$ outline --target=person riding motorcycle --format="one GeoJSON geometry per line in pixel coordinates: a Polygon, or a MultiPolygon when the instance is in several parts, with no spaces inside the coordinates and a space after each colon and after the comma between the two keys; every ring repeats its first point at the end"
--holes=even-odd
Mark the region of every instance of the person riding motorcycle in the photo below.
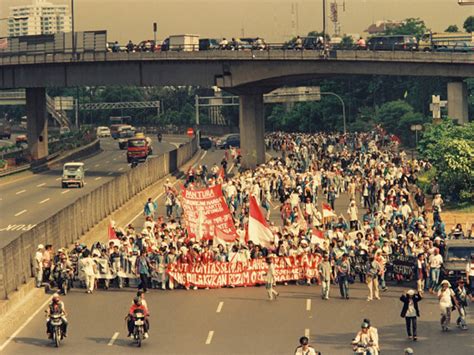
{"type": "Polygon", "coordinates": [[[70,261],[67,260],[67,256],[63,253],[60,253],[59,260],[55,265],[53,273],[55,280],[55,282],[58,288],[58,292],[64,293],[63,287],[63,283],[64,279],[68,279],[68,287],[71,279],[73,275],[73,267],[70,261]]]}
{"type": "Polygon", "coordinates": [[[134,329],[135,313],[143,313],[145,318],[144,331],[144,338],[148,338],[149,323],[148,319],[149,315],[147,308],[143,305],[140,297],[135,297],[132,305],[129,310],[127,317],[128,336],[132,339],[134,338],[133,333],[134,329]]]}
{"type": "Polygon", "coordinates": [[[51,339],[53,330],[51,324],[51,315],[60,315],[62,320],[62,332],[64,339],[67,335],[67,330],[68,324],[67,317],[66,319],[67,314],[64,303],[60,299],[59,293],[55,293],[52,298],[51,302],[46,310],[47,322],[47,333],[49,338],[51,339]]]}
{"type": "Polygon", "coordinates": [[[376,341],[373,337],[369,329],[369,325],[366,321],[361,324],[361,329],[353,340],[352,343],[354,352],[357,354],[361,353],[368,355],[378,355],[378,351],[375,345],[376,341]]]}
{"type": "Polygon", "coordinates": [[[162,133],[158,133],[157,136],[158,141],[161,142],[162,140],[162,133]]]}

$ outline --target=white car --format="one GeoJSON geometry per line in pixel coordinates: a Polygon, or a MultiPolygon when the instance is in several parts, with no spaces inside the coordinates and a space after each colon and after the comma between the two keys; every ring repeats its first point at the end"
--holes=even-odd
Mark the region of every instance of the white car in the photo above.
{"type": "Polygon", "coordinates": [[[109,128],[104,126],[98,126],[97,129],[96,133],[97,137],[101,138],[102,137],[111,137],[111,132],[109,128]]]}

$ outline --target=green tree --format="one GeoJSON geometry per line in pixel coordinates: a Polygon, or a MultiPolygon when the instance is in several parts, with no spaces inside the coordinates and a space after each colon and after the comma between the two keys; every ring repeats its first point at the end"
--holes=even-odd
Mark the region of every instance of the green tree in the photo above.
{"type": "Polygon", "coordinates": [[[463,27],[465,30],[465,31],[470,33],[474,32],[474,16],[469,16],[465,21],[463,25],[463,27]]]}
{"type": "Polygon", "coordinates": [[[448,26],[445,30],[445,32],[450,32],[452,33],[459,32],[459,29],[457,25],[452,25],[448,26]]]}
{"type": "Polygon", "coordinates": [[[416,18],[406,18],[401,26],[394,27],[390,27],[385,30],[385,35],[414,35],[419,39],[427,30],[426,26],[423,20],[416,18]]]}
{"type": "Polygon", "coordinates": [[[350,36],[344,35],[341,40],[340,45],[339,43],[340,48],[352,48],[354,44],[354,41],[352,37],[350,36]]]}
{"type": "Polygon", "coordinates": [[[413,113],[413,109],[407,102],[400,100],[384,103],[379,109],[376,114],[376,120],[381,123],[384,128],[391,133],[395,133],[398,127],[399,122],[404,115],[413,113]]]}

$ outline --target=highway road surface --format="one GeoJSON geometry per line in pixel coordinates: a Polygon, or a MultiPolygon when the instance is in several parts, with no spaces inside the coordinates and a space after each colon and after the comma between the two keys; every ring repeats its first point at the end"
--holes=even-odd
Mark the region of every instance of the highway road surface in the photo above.
{"type": "MultiPolygon", "coordinates": [[[[118,142],[110,138],[102,138],[101,143],[102,152],[84,160],[86,172],[86,184],[83,189],[72,187],[63,189],[60,182],[62,173],[62,165],[40,174],[21,176],[16,179],[9,179],[4,182],[0,182],[0,247],[8,243],[24,231],[31,229],[38,223],[44,220],[74,201],[81,196],[130,169],[130,165],[126,162],[126,151],[119,149],[118,142]]],[[[190,140],[185,136],[165,136],[162,142],[158,143],[154,137],[153,147],[155,156],[175,149],[181,144],[190,140]]]]}
{"type": "MultiPolygon", "coordinates": [[[[329,301],[321,300],[319,286],[277,285],[280,297],[275,301],[267,301],[265,287],[228,288],[209,290],[151,290],[145,295],[151,314],[150,336],[139,350],[128,338],[124,318],[137,288],[98,290],[92,295],[85,294],[84,289],[73,289],[64,299],[69,315],[69,335],[59,349],[54,349],[50,341],[46,339],[43,305],[29,322],[25,322],[11,341],[0,343],[0,351],[7,355],[26,354],[49,354],[53,352],[60,354],[233,354],[293,354],[299,338],[304,335],[308,336],[312,345],[324,355],[352,354],[350,343],[357,332],[363,319],[368,317],[378,330],[383,355],[402,355],[404,347],[412,347],[416,354],[446,354],[467,355],[473,353],[474,345],[472,330],[462,331],[453,327],[449,333],[441,332],[439,321],[439,309],[437,299],[429,294],[420,304],[421,317],[418,322],[418,343],[407,339],[404,320],[399,316],[402,304],[399,300],[400,294],[408,288],[389,284],[389,291],[381,293],[381,301],[367,302],[367,287],[357,282],[350,286],[350,300],[339,299],[338,286],[332,285],[329,301]]],[[[223,156],[223,151],[203,151],[196,164],[205,164],[211,167],[214,162],[219,163],[223,156]]],[[[135,211],[134,225],[140,229],[143,222],[142,211],[135,211]]],[[[157,198],[160,215],[164,214],[163,197],[161,193],[157,198]]],[[[271,220],[278,221],[277,208],[271,220]]],[[[345,201],[335,208],[340,211],[345,205],[345,201]]],[[[455,311],[452,316],[453,322],[458,317],[455,311]]],[[[230,164],[229,170],[232,174],[235,167],[230,164]]],[[[472,322],[472,317],[468,315],[468,324],[472,322]]]]}

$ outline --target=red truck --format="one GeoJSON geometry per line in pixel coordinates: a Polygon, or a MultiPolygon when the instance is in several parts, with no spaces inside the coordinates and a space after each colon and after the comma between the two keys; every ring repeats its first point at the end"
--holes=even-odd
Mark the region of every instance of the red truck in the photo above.
{"type": "Polygon", "coordinates": [[[152,154],[151,138],[146,137],[142,134],[137,134],[135,138],[130,138],[127,143],[127,162],[132,163],[133,161],[146,160],[148,156],[152,154]]]}

